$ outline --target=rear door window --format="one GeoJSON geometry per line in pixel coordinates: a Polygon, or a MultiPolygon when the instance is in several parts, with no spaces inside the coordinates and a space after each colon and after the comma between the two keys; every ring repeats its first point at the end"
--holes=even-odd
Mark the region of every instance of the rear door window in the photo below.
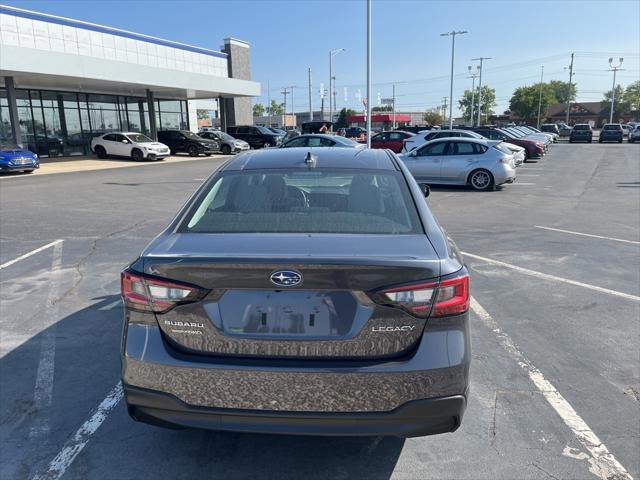
{"type": "Polygon", "coordinates": [[[425,146],[418,151],[418,156],[437,156],[444,155],[446,150],[447,142],[439,142],[425,146]]]}
{"type": "Polygon", "coordinates": [[[178,229],[182,232],[205,233],[331,233],[354,234],[414,234],[424,232],[412,197],[402,173],[395,171],[365,170],[321,169],[311,171],[295,169],[238,171],[222,172],[212,179],[206,189],[196,200],[178,229]]]}

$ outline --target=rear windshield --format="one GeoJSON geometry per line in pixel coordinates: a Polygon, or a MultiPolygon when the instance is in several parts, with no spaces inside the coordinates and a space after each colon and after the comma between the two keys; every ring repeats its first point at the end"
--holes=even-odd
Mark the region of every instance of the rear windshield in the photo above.
{"type": "Polygon", "coordinates": [[[414,234],[423,232],[413,199],[402,174],[394,171],[329,169],[305,170],[274,169],[237,172],[222,172],[209,183],[208,189],[197,198],[178,231],[183,232],[214,233],[329,233],[352,234],[414,234]]]}
{"type": "Polygon", "coordinates": [[[591,129],[590,125],[582,124],[578,124],[574,126],[574,130],[589,130],[591,129]]]}
{"type": "Polygon", "coordinates": [[[609,125],[604,125],[603,129],[606,130],[620,130],[621,128],[621,126],[620,125],[616,125],[608,124],[609,125]]]}

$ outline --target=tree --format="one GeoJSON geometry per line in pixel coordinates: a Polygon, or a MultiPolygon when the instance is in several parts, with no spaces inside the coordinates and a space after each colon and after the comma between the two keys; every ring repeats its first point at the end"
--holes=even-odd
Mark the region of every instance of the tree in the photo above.
{"type": "Polygon", "coordinates": [[[541,120],[546,117],[548,106],[553,103],[557,103],[556,98],[551,87],[547,84],[542,84],[538,83],[533,85],[520,87],[515,90],[510,100],[509,109],[521,118],[531,120],[537,117],[540,98],[540,91],[542,87],[541,110],[541,120]]]}
{"type": "Polygon", "coordinates": [[[423,114],[423,119],[427,124],[432,125],[440,125],[444,122],[444,118],[443,117],[439,112],[435,111],[428,111],[423,114]]]}
{"type": "MultiPolygon", "coordinates": [[[[478,96],[480,89],[476,87],[474,96],[471,90],[465,90],[465,91],[462,97],[459,101],[459,107],[463,114],[463,118],[469,122],[471,119],[471,113],[473,109],[474,118],[477,118],[477,114],[478,96]],[[472,110],[472,96],[474,101],[474,105],[472,110]]],[[[486,85],[482,87],[482,95],[481,99],[482,107],[482,116],[488,117],[494,113],[493,109],[497,104],[495,100],[495,89],[494,89],[486,85]]]]}
{"type": "Polygon", "coordinates": [[[199,120],[204,119],[208,119],[210,118],[209,111],[204,109],[197,109],[197,117],[199,120]]]}
{"type": "MultiPolygon", "coordinates": [[[[615,87],[614,109],[613,118],[614,122],[618,120],[622,116],[629,113],[631,109],[631,105],[626,101],[625,94],[626,93],[624,89],[620,84],[615,87]]],[[[601,104],[602,109],[609,111],[610,107],[611,107],[612,95],[613,90],[609,90],[604,93],[604,98],[601,104]]]]}
{"type": "Polygon", "coordinates": [[[354,110],[350,109],[343,108],[340,112],[337,120],[334,126],[336,129],[339,128],[344,128],[348,127],[348,123],[347,118],[349,116],[355,115],[356,112],[354,110]]]}
{"type": "Polygon", "coordinates": [[[264,115],[265,111],[265,107],[262,103],[258,103],[253,105],[253,116],[256,117],[260,117],[264,115]]]}
{"type": "Polygon", "coordinates": [[[556,100],[556,103],[566,103],[575,100],[576,96],[576,84],[557,80],[553,80],[548,83],[548,86],[556,100]]]}
{"type": "Polygon", "coordinates": [[[266,113],[271,116],[280,115],[284,114],[284,103],[278,104],[275,100],[271,100],[271,104],[266,108],[266,113]]]}
{"type": "Polygon", "coordinates": [[[372,112],[385,112],[392,111],[393,109],[393,107],[388,105],[384,105],[382,106],[377,106],[372,108],[372,112]]]}
{"type": "Polygon", "coordinates": [[[630,105],[630,108],[634,110],[640,110],[640,81],[637,81],[627,86],[623,95],[623,100],[630,105]]]}

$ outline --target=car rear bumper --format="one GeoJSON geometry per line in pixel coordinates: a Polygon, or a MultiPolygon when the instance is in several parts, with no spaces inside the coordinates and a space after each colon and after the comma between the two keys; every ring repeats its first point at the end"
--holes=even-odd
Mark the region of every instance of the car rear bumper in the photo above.
{"type": "Polygon", "coordinates": [[[459,395],[411,401],[389,412],[359,413],[320,413],[283,412],[193,407],[168,394],[123,385],[129,413],[135,420],[169,428],[182,427],[257,433],[301,435],[363,436],[393,435],[407,437],[413,437],[444,433],[455,431],[460,425],[466,406],[467,400],[465,395],[459,395]]]}
{"type": "Polygon", "coordinates": [[[123,342],[122,379],[129,393],[127,401],[135,417],[144,421],[155,419],[177,425],[233,430],[342,435],[372,435],[377,434],[410,435],[413,430],[417,435],[454,430],[462,417],[469,380],[470,348],[467,314],[430,320],[417,346],[412,352],[401,357],[373,361],[239,358],[183,354],[167,343],[156,325],[128,324],[123,342]],[[171,400],[158,403],[150,400],[159,396],[171,400]],[[456,398],[450,402],[429,402],[448,397],[456,398]],[[417,412],[424,412],[424,422],[415,419],[417,412]],[[435,405],[445,405],[439,417],[435,405]]]}

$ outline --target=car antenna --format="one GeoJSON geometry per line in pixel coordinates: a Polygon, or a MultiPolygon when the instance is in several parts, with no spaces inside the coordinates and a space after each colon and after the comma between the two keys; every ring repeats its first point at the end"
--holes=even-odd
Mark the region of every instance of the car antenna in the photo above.
{"type": "Polygon", "coordinates": [[[314,155],[309,151],[306,156],[305,161],[305,162],[309,169],[314,168],[315,168],[317,160],[317,157],[314,155]]]}

